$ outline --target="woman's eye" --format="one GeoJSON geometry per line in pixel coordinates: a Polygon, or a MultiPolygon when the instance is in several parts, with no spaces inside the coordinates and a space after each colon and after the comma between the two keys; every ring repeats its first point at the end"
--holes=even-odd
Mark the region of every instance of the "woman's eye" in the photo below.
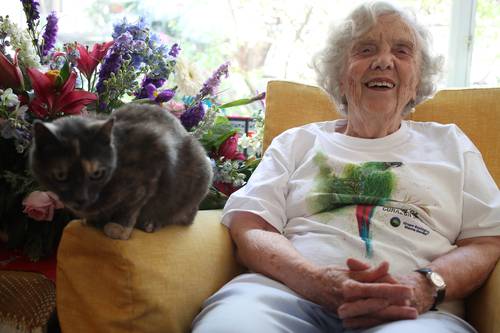
{"type": "Polygon", "coordinates": [[[360,51],[363,54],[368,54],[372,52],[373,50],[373,48],[367,47],[363,47],[365,48],[361,48],[360,51]]]}
{"type": "Polygon", "coordinates": [[[407,48],[404,47],[396,49],[397,54],[404,55],[411,55],[411,51],[407,48]]]}
{"type": "Polygon", "coordinates": [[[106,173],[106,169],[104,168],[99,168],[90,174],[89,177],[90,179],[95,181],[100,180],[104,177],[106,173]]]}
{"type": "Polygon", "coordinates": [[[375,46],[364,44],[366,45],[359,45],[355,46],[353,50],[353,54],[362,55],[369,55],[373,53],[375,49],[375,46]]]}
{"type": "Polygon", "coordinates": [[[66,172],[63,170],[54,170],[53,174],[53,178],[57,181],[59,182],[63,182],[67,181],[68,177],[67,172],[66,172]]]}

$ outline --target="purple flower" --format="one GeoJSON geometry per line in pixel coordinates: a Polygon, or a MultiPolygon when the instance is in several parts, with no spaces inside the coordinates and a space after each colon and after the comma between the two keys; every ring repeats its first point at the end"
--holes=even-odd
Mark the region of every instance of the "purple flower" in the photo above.
{"type": "Polygon", "coordinates": [[[98,105],[98,108],[96,109],[101,110],[106,110],[108,108],[108,104],[104,102],[100,101],[98,105]]]}
{"type": "Polygon", "coordinates": [[[127,32],[130,33],[134,40],[140,40],[145,41],[148,36],[148,29],[144,18],[142,16],[136,24],[128,23],[125,17],[120,24],[114,24],[114,31],[112,35],[113,39],[117,40],[116,39],[123,34],[127,32]]]}
{"type": "Polygon", "coordinates": [[[46,57],[53,48],[55,44],[58,30],[58,19],[55,12],[51,12],[47,18],[47,23],[44,34],[43,35],[43,46],[42,55],[46,57]]]}
{"type": "Polygon", "coordinates": [[[168,102],[170,100],[174,97],[175,93],[175,91],[170,89],[165,89],[158,94],[155,99],[155,102],[160,103],[168,102]]]}
{"type": "Polygon", "coordinates": [[[142,87],[141,91],[137,94],[136,95],[138,99],[146,98],[150,98],[149,90],[147,90],[152,88],[148,88],[150,85],[153,86],[154,90],[156,90],[156,88],[160,88],[165,83],[165,79],[161,78],[155,78],[145,77],[142,82],[141,87],[142,87]]]}
{"type": "Polygon", "coordinates": [[[104,85],[104,81],[108,79],[111,75],[111,73],[116,73],[120,67],[123,62],[123,58],[121,54],[117,52],[110,52],[106,57],[103,62],[103,63],[99,72],[99,78],[98,82],[96,86],[96,90],[99,94],[103,93],[105,89],[104,85]]]}
{"type": "Polygon", "coordinates": [[[151,99],[155,99],[156,98],[155,94],[156,90],[156,86],[154,84],[150,83],[145,86],[144,86],[143,90],[146,96],[144,97],[147,97],[151,99]]]}
{"type": "Polygon", "coordinates": [[[112,73],[116,73],[120,68],[125,59],[130,59],[130,48],[133,36],[129,32],[125,32],[117,38],[115,40],[110,50],[104,59],[101,68],[99,72],[99,79],[97,84],[96,89],[99,94],[103,93],[105,89],[104,85],[104,81],[110,77],[112,73]]]}
{"type": "Polygon", "coordinates": [[[133,40],[133,37],[131,33],[129,32],[124,32],[124,33],[115,38],[114,36],[114,40],[115,40],[114,46],[115,46],[118,48],[123,49],[124,46],[129,46],[129,44],[131,44],[133,40]]]}
{"type": "Polygon", "coordinates": [[[220,83],[221,77],[224,75],[227,79],[228,75],[228,71],[229,63],[228,61],[220,66],[204,84],[202,88],[196,97],[197,100],[201,100],[207,96],[211,96],[215,95],[216,89],[220,83]]]}
{"type": "Polygon", "coordinates": [[[140,93],[137,97],[138,98],[148,98],[153,101],[157,103],[162,103],[167,102],[173,98],[175,94],[175,90],[167,89],[164,90],[160,92],[158,92],[157,88],[154,83],[149,83],[144,86],[143,87],[140,93]]]}
{"type": "Polygon", "coordinates": [[[173,44],[168,54],[173,57],[177,57],[181,49],[177,43],[176,43],[174,44],[173,44]]]}
{"type": "Polygon", "coordinates": [[[131,64],[136,70],[142,67],[145,61],[145,57],[151,52],[151,40],[153,37],[148,28],[144,18],[141,17],[137,23],[130,23],[124,18],[121,23],[114,25],[114,31],[112,35],[113,39],[116,41],[120,40],[125,34],[130,41],[127,41],[129,50],[126,58],[131,60],[131,64]]]}
{"type": "Polygon", "coordinates": [[[183,113],[180,117],[181,122],[184,127],[189,131],[189,130],[197,125],[203,118],[205,114],[205,109],[203,103],[200,102],[194,106],[191,107],[183,113]]]}
{"type": "Polygon", "coordinates": [[[144,86],[150,83],[154,84],[157,88],[160,88],[165,83],[165,79],[161,78],[154,78],[146,77],[143,81],[142,86],[144,86]]]}
{"type": "Polygon", "coordinates": [[[36,21],[40,18],[39,5],[40,5],[38,1],[39,0],[21,0],[26,17],[28,26],[30,30],[33,30],[35,25],[35,21],[36,21]]]}

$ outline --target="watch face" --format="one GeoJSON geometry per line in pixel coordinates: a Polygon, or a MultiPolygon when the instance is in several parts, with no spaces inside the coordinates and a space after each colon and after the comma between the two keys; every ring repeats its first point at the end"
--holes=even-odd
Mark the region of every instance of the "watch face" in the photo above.
{"type": "Polygon", "coordinates": [[[433,271],[430,275],[430,278],[433,284],[438,288],[442,288],[446,287],[446,285],[442,277],[438,274],[434,272],[433,271]]]}

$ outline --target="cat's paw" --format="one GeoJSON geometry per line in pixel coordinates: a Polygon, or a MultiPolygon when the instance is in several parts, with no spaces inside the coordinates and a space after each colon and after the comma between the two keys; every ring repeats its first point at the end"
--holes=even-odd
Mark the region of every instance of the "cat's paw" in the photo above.
{"type": "Polygon", "coordinates": [[[129,239],[130,235],[132,231],[132,228],[128,228],[116,223],[112,222],[108,223],[104,226],[104,233],[109,237],[113,239],[118,239],[125,240],[129,239]]]}

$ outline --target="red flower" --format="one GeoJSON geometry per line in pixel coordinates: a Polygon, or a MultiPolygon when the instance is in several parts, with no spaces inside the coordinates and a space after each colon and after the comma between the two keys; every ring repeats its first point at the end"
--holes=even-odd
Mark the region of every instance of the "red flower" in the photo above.
{"type": "Polygon", "coordinates": [[[229,196],[234,192],[240,188],[241,187],[235,187],[231,184],[230,183],[226,183],[219,181],[215,181],[213,184],[216,189],[227,196],[229,196]]]}
{"type": "Polygon", "coordinates": [[[12,63],[1,51],[0,53],[0,88],[3,89],[11,88],[14,90],[24,89],[24,83],[22,73],[18,65],[17,56],[18,52],[15,53],[12,63]]]}
{"type": "Polygon", "coordinates": [[[88,81],[98,65],[102,60],[113,43],[113,41],[103,43],[98,43],[94,44],[89,54],[88,47],[82,45],[77,43],[77,48],[79,52],[80,56],[77,62],[77,67],[85,77],[86,77],[88,81]]]}
{"type": "Polygon", "coordinates": [[[64,84],[58,89],[52,74],[45,74],[34,68],[28,68],[27,72],[32,84],[36,96],[29,105],[29,110],[39,118],[56,117],[61,113],[73,115],[81,113],[81,109],[86,105],[98,99],[95,94],[85,91],[81,91],[75,90],[76,73],[72,72],[64,84]]]}
{"type": "Polygon", "coordinates": [[[225,157],[226,159],[233,160],[245,160],[245,157],[243,153],[238,151],[238,135],[234,134],[223,142],[220,146],[216,155],[218,157],[225,157]]]}

